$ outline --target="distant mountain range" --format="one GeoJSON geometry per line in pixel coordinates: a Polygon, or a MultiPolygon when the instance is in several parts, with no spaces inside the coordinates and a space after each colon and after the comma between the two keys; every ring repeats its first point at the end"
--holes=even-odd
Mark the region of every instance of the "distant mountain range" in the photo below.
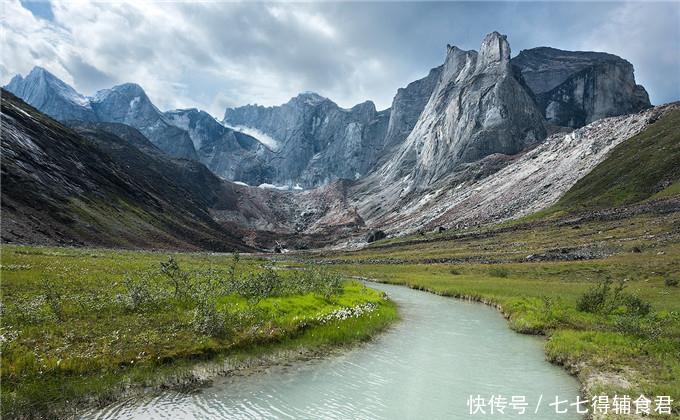
{"type": "Polygon", "coordinates": [[[370,100],[346,110],[316,93],[302,93],[281,106],[267,107],[251,105],[226,109],[222,122],[200,109],[158,110],[139,85],[128,83],[85,97],[47,71],[36,66],[26,77],[15,76],[5,88],[32,106],[35,110],[3,91],[3,130],[13,135],[3,142],[3,186],[3,214],[12,214],[11,232],[3,227],[3,240],[32,241],[28,232],[44,232],[32,239],[65,241],[113,243],[102,238],[124,230],[120,225],[103,223],[106,214],[120,213],[140,233],[122,241],[131,246],[158,246],[171,236],[173,245],[210,249],[268,247],[276,237],[303,248],[333,243],[375,228],[398,234],[442,226],[459,228],[517,217],[550,206],[602,161],[612,148],[641,132],[675,107],[652,108],[645,89],[635,83],[632,65],[619,57],[603,53],[563,51],[545,47],[525,50],[512,59],[507,37],[494,31],[485,37],[478,52],[448,46],[445,63],[397,92],[391,107],[380,112],[370,100]],[[61,218],[23,217],[44,204],[61,218]],[[22,199],[20,185],[29,185],[31,193],[22,199]],[[42,117],[37,110],[62,123],[42,117]],[[50,176],[50,167],[57,168],[55,177],[50,176]]]}

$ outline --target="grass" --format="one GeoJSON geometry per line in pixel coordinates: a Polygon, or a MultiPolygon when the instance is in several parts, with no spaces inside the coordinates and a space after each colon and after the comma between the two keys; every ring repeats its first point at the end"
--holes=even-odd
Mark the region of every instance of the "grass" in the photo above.
{"type": "MultiPolygon", "coordinates": [[[[169,257],[163,253],[87,249],[2,246],[2,415],[9,417],[57,417],[69,410],[87,403],[103,404],[111,401],[130,386],[137,387],[181,379],[190,380],[189,372],[195,361],[235,357],[245,358],[287,349],[319,349],[367,339],[396,319],[396,308],[381,293],[354,282],[342,282],[336,291],[303,282],[325,274],[320,272],[304,278],[300,272],[263,268],[263,260],[242,257],[237,265],[231,255],[172,254],[192,289],[185,299],[176,295],[172,279],[161,274],[157,268],[169,257]],[[355,307],[370,307],[363,315],[341,320],[332,317],[336,310],[355,307]],[[253,289],[243,289],[245,284],[264,284],[268,279],[297,289],[278,287],[259,294],[253,289]],[[202,292],[207,284],[224,280],[232,292],[202,292]]],[[[322,277],[332,283],[334,278],[322,277]]]]}

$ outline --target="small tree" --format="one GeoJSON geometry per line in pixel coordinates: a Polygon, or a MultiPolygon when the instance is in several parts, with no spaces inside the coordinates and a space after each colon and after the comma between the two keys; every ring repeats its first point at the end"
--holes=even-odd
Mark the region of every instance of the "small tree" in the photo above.
{"type": "Polygon", "coordinates": [[[166,262],[160,262],[160,271],[162,275],[164,275],[174,289],[174,296],[176,299],[185,300],[190,295],[191,285],[188,273],[181,270],[177,262],[171,255],[166,262]]]}

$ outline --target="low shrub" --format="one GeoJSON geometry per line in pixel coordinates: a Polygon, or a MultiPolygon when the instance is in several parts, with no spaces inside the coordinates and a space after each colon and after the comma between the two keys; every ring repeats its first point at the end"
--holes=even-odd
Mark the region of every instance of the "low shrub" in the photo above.
{"type": "Polygon", "coordinates": [[[680,280],[678,278],[666,277],[664,281],[665,286],[668,287],[676,287],[680,284],[680,280]]]}

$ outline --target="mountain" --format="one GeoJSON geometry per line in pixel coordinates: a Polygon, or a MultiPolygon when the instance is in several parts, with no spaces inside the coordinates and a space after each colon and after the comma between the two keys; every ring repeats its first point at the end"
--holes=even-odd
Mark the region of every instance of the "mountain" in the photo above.
{"type": "Polygon", "coordinates": [[[16,75],[4,89],[11,92],[42,112],[60,121],[73,120],[96,121],[97,117],[90,104],[89,99],[78,93],[70,86],[46,70],[40,67],[34,67],[24,79],[21,75],[16,75]]]}
{"type": "Polygon", "coordinates": [[[144,91],[138,84],[127,83],[108,89],[98,91],[91,100],[91,105],[96,115],[98,121],[122,123],[136,128],[144,134],[149,140],[171,156],[175,157],[198,160],[198,158],[192,141],[188,133],[167,121],[163,114],[150,100],[144,91]]]}
{"type": "Polygon", "coordinates": [[[643,86],[635,84],[634,71],[631,63],[615,55],[597,52],[574,52],[545,47],[524,50],[511,60],[512,64],[520,68],[523,78],[536,96],[537,100],[547,119],[551,124],[576,128],[601,118],[634,113],[651,106],[648,95],[643,86]]]}
{"type": "MultiPolygon", "coordinates": [[[[183,160],[172,160],[145,139],[141,133],[127,126],[122,126],[130,140],[123,139],[89,121],[74,129],[67,128],[29,106],[3,89],[1,109],[2,113],[2,242],[87,245],[139,248],[210,249],[216,250],[253,249],[242,242],[239,232],[228,229],[211,218],[208,208],[235,201],[233,192],[200,163],[183,160]]],[[[121,128],[108,124],[109,130],[119,133],[121,128]]]]}
{"type": "MultiPolygon", "coordinates": [[[[448,45],[444,64],[431,70],[426,76],[398,90],[389,109],[378,111],[370,100],[347,109],[315,93],[302,93],[279,107],[250,105],[226,110],[223,122],[196,108],[160,112],[137,84],[125,84],[101,91],[88,99],[46,72],[37,69],[25,78],[17,77],[9,84],[44,109],[60,115],[68,129],[12,98],[3,109],[3,129],[15,136],[3,145],[3,179],[11,186],[3,190],[3,215],[9,215],[3,239],[15,241],[74,241],[79,244],[122,244],[126,246],[171,246],[219,250],[238,247],[267,248],[279,240],[299,249],[355,241],[373,228],[397,235],[422,230],[483,225],[525,216],[555,203],[631,138],[658,127],[677,106],[650,108],[644,88],[635,84],[632,65],[619,57],[602,53],[560,51],[549,48],[527,49],[512,59],[507,37],[495,31],[484,38],[478,52],[448,45]],[[112,221],[111,214],[120,215],[125,222],[112,221]],[[127,224],[131,234],[121,232],[127,224]],[[82,111],[82,118],[69,117],[82,111]]],[[[677,190],[672,144],[661,142],[665,155],[651,143],[629,150],[616,166],[597,172],[606,185],[592,180],[578,188],[592,196],[591,184],[610,201],[626,195],[663,194],[677,190]],[[632,168],[636,154],[659,160],[658,170],[632,168]],[[644,181],[644,187],[617,186],[629,173],[644,181]]]]}
{"type": "Polygon", "coordinates": [[[41,67],[35,67],[24,79],[19,75],[15,76],[5,88],[42,112],[62,122],[74,120],[124,123],[138,129],[156,145],[171,156],[190,159],[198,159],[197,155],[188,133],[169,123],[158,108],[153,105],[144,91],[139,85],[128,83],[97,92],[94,97],[90,98],[84,96],[49,72],[41,67]]]}
{"type": "Polygon", "coordinates": [[[169,123],[187,132],[197,153],[198,160],[202,162],[216,174],[225,179],[244,182],[249,185],[258,185],[271,182],[274,173],[274,169],[269,162],[273,160],[274,153],[255,138],[246,134],[226,127],[206,112],[194,108],[170,111],[163,113],[169,123]]]}
{"type": "MultiPolygon", "coordinates": [[[[510,48],[505,36],[495,32],[486,36],[481,45],[480,51],[466,51],[454,46],[448,46],[446,60],[433,92],[413,129],[392,158],[368,177],[364,183],[369,191],[376,188],[385,200],[394,204],[409,198],[419,199],[422,192],[447,179],[456,169],[467,163],[474,162],[494,153],[512,155],[537,144],[546,137],[545,121],[534,100],[533,96],[517,71],[510,63],[510,48]]],[[[381,205],[384,211],[388,209],[383,201],[381,205]]]]}
{"type": "Polygon", "coordinates": [[[270,182],[274,184],[293,185],[298,184],[305,187],[322,185],[339,178],[356,179],[366,174],[380,157],[389,119],[389,111],[378,112],[372,102],[368,101],[348,109],[343,109],[330,100],[313,93],[303,93],[281,106],[267,107],[252,105],[225,110],[224,123],[231,126],[253,128],[274,139],[278,144],[277,150],[270,158],[269,162],[274,168],[275,172],[270,182]]]}
{"type": "MultiPolygon", "coordinates": [[[[412,131],[390,158],[373,172],[353,185],[348,196],[351,205],[356,206],[367,226],[400,232],[443,226],[489,223],[523,215],[550,205],[571,185],[596,165],[614,145],[627,139],[646,126],[646,117],[635,116],[599,123],[600,119],[573,135],[565,134],[564,129],[549,137],[548,133],[555,130],[546,119],[539,99],[531,88],[540,89],[535,79],[526,80],[521,68],[510,59],[510,48],[505,36],[495,32],[485,36],[479,51],[465,51],[453,46],[448,46],[446,60],[432,94],[412,131]],[[543,168],[536,165],[543,159],[547,162],[543,168]]],[[[583,71],[574,61],[568,61],[563,78],[568,81],[583,71]]],[[[553,84],[564,85],[555,75],[553,84]]],[[[600,89],[591,94],[605,95],[600,89]]],[[[568,53],[569,58],[580,55],[568,53]]]]}
{"type": "MultiPolygon", "coordinates": [[[[636,114],[602,119],[569,133],[557,133],[535,148],[521,155],[504,158],[503,167],[496,172],[479,178],[460,178],[454,189],[441,188],[432,194],[437,197],[419,206],[406,206],[394,212],[381,221],[369,220],[370,223],[378,223],[398,232],[413,232],[419,229],[430,230],[440,226],[447,228],[457,228],[491,224],[519,218],[546,209],[563,198],[583,196],[587,190],[592,200],[596,200],[608,207],[633,203],[619,198],[624,193],[634,195],[632,190],[636,184],[644,184],[645,194],[635,196],[646,198],[678,181],[678,149],[671,144],[678,141],[678,131],[670,129],[680,113],[680,107],[676,104],[646,110],[636,114]],[[637,145],[644,137],[647,154],[637,145]],[[627,161],[616,156],[626,149],[627,161]],[[665,137],[659,136],[659,132],[666,133],[665,137]]],[[[578,206],[574,204],[568,210],[576,210],[578,206]]],[[[489,155],[488,160],[500,159],[489,155]]]]}

